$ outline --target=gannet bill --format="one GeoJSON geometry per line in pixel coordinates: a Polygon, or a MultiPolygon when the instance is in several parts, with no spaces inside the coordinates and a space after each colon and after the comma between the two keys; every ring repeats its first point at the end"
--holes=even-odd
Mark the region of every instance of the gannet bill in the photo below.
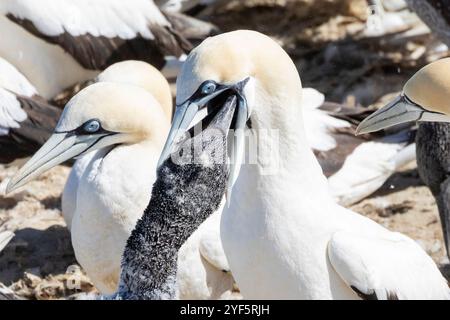
{"type": "Polygon", "coordinates": [[[161,12],[152,0],[82,0],[78,1],[64,0],[47,0],[43,1],[25,0],[1,0],[0,5],[0,28],[3,32],[0,44],[0,54],[18,68],[35,86],[46,99],[50,99],[72,85],[94,78],[99,72],[115,62],[132,59],[142,60],[150,63],[159,69],[166,68],[170,74],[182,63],[177,58],[182,58],[192,47],[189,38],[193,30],[195,40],[203,32],[205,37],[215,30],[206,28],[201,22],[191,23],[193,19],[186,19],[182,16],[161,12]],[[173,17],[175,24],[170,21],[173,17]],[[183,29],[176,29],[181,25],[183,29]]]}
{"type": "Polygon", "coordinates": [[[302,93],[304,117],[307,139],[325,174],[328,179],[331,194],[340,205],[349,206],[369,196],[380,188],[391,175],[408,163],[415,159],[415,145],[411,144],[413,133],[408,127],[382,136],[373,137],[369,136],[359,137],[354,136],[355,123],[359,123],[361,116],[368,113],[366,108],[348,107],[342,105],[326,102],[323,94],[312,88],[304,88],[302,93]]]}
{"type": "Polygon", "coordinates": [[[416,139],[418,170],[422,179],[434,195],[438,206],[447,252],[450,241],[450,234],[448,205],[448,184],[447,179],[448,163],[448,134],[450,118],[450,111],[447,100],[450,96],[450,58],[446,58],[434,62],[424,67],[415,74],[405,85],[402,95],[367,118],[361,123],[358,129],[358,133],[375,131],[395,124],[418,120],[419,126],[416,139]],[[430,121],[435,123],[425,123],[430,121]]]}
{"type": "Polygon", "coordinates": [[[201,133],[184,142],[187,155],[183,156],[183,161],[179,163],[169,158],[158,168],[158,178],[153,187],[151,200],[142,218],[138,221],[136,226],[127,242],[123,258],[121,278],[118,292],[112,297],[116,299],[174,299],[178,298],[179,277],[177,271],[178,252],[185,242],[208,217],[219,209],[222,197],[225,190],[228,174],[226,156],[227,131],[232,122],[234,110],[236,106],[236,97],[230,97],[224,102],[218,102],[222,106],[214,117],[201,133]],[[213,155],[212,151],[218,154],[213,155]]]}
{"type": "Polygon", "coordinates": [[[326,178],[307,143],[302,114],[302,88],[300,78],[293,62],[282,48],[268,37],[253,31],[235,31],[207,39],[189,55],[177,80],[177,108],[170,133],[159,163],[163,162],[174,148],[173,143],[186,128],[194,117],[207,106],[214,111],[211,102],[232,95],[239,96],[232,129],[246,131],[235,136],[230,171],[229,184],[235,181],[228,193],[228,204],[222,213],[221,228],[222,243],[231,269],[242,294],[245,299],[352,299],[370,298],[387,299],[450,299],[450,290],[446,281],[433,261],[415,241],[401,234],[389,231],[371,220],[336,204],[329,193],[326,178]],[[249,133],[249,126],[260,150],[254,163],[246,164],[245,132],[249,133]],[[276,170],[267,172],[267,167],[274,163],[276,170]]]}
{"type": "Polygon", "coordinates": [[[50,104],[42,97],[41,97],[36,89],[14,66],[4,59],[0,57],[0,163],[8,163],[20,158],[26,157],[32,155],[50,136],[58,120],[61,113],[60,109],[50,104]]]}

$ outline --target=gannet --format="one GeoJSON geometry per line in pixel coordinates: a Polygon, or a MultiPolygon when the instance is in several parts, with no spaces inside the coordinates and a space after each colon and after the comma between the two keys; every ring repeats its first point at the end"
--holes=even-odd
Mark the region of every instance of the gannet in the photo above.
{"type": "Polygon", "coordinates": [[[199,111],[215,109],[211,102],[232,95],[239,96],[232,128],[235,132],[227,194],[228,202],[222,214],[221,225],[222,243],[231,269],[244,299],[374,299],[439,299],[450,298],[450,291],[446,281],[433,261],[415,241],[399,233],[391,232],[369,219],[337,205],[329,194],[327,182],[317,161],[307,143],[302,114],[302,88],[300,78],[293,62],[282,48],[268,37],[256,32],[240,30],[209,38],[189,54],[177,81],[177,106],[171,129],[159,162],[161,164],[174,149],[173,141],[178,141],[180,132],[184,131],[199,111]],[[247,134],[257,140],[257,155],[248,153],[251,148],[244,148],[247,134]],[[251,155],[257,160],[247,165],[243,162],[251,155]]]}
{"type": "Polygon", "coordinates": [[[33,84],[44,98],[50,99],[68,87],[95,77],[99,72],[115,62],[131,59],[143,60],[159,68],[165,67],[170,74],[177,70],[185,53],[193,47],[189,41],[190,34],[193,30],[195,39],[202,33],[206,36],[213,31],[209,25],[205,27],[199,20],[192,26],[192,19],[185,19],[180,14],[174,15],[168,12],[161,12],[152,0],[82,0],[78,1],[64,0],[1,0],[0,5],[0,28],[3,32],[0,44],[0,54],[18,68],[33,84]]]}
{"type": "Polygon", "coordinates": [[[413,121],[419,121],[419,126],[416,143],[417,147],[417,158],[419,172],[424,182],[428,185],[436,199],[440,215],[444,238],[447,248],[447,253],[450,236],[449,217],[447,196],[448,190],[447,176],[448,148],[448,125],[444,122],[450,122],[450,111],[447,100],[450,95],[450,58],[446,58],[434,62],[422,68],[405,84],[402,95],[364,120],[358,128],[358,133],[362,133],[376,131],[396,124],[413,121]],[[420,122],[437,122],[427,124],[420,122]]]}
{"type": "Polygon", "coordinates": [[[123,258],[119,289],[113,298],[130,299],[173,299],[178,298],[177,291],[178,284],[177,267],[178,253],[182,245],[209,216],[218,210],[226,186],[228,174],[226,158],[226,133],[231,124],[236,103],[236,97],[231,96],[226,100],[224,108],[218,110],[214,117],[201,133],[184,142],[187,155],[183,156],[182,162],[173,161],[169,158],[158,168],[158,178],[153,187],[151,200],[143,216],[138,222],[127,242],[123,258]]]}
{"type": "Polygon", "coordinates": [[[0,57],[0,163],[8,163],[14,160],[32,155],[49,138],[58,119],[61,113],[60,109],[48,103],[44,98],[40,96],[36,88],[14,66],[4,59],[0,57]]]}
{"type": "MultiPolygon", "coordinates": [[[[94,80],[98,83],[113,83],[126,85],[115,89],[125,91],[117,96],[122,99],[109,110],[107,104],[110,99],[115,99],[114,94],[98,107],[95,99],[102,101],[102,95],[90,90],[92,98],[77,98],[68,106],[73,112],[68,111],[62,116],[60,123],[65,121],[80,122],[89,115],[83,115],[90,108],[102,112],[105,119],[114,123],[117,117],[130,122],[123,124],[138,131],[141,124],[156,107],[150,108],[148,113],[137,114],[130,118],[127,114],[136,110],[133,106],[129,107],[124,99],[127,92],[129,85],[146,91],[156,99],[164,117],[157,116],[148,120],[147,126],[160,131],[158,135],[150,137],[142,137],[143,141],[130,143],[116,147],[104,158],[110,148],[109,143],[102,145],[100,149],[83,155],[74,165],[65,186],[62,199],[62,210],[67,225],[72,232],[73,245],[79,261],[99,289],[105,293],[115,292],[119,278],[120,259],[126,240],[132,231],[137,220],[143,212],[150,198],[150,187],[155,179],[156,160],[166,137],[164,130],[168,129],[172,113],[172,98],[169,85],[161,73],[149,64],[137,61],[125,61],[110,66],[94,80]],[[79,226],[74,229],[72,223],[73,216],[83,216],[84,220],[79,220],[79,226]],[[95,241],[105,236],[106,241],[95,241]],[[89,242],[80,244],[80,238],[89,242]],[[114,169],[119,163],[120,169],[114,169]],[[95,212],[87,215],[83,212],[95,212]]],[[[221,211],[219,210],[204,222],[180,250],[178,267],[179,297],[185,299],[209,299],[230,297],[234,282],[220,242],[219,225],[221,211]]],[[[24,171],[20,171],[10,185],[9,190],[14,190],[24,171]]],[[[57,159],[52,161],[52,167],[64,159],[56,155],[57,159]]],[[[41,172],[36,163],[36,171],[41,172]]]]}
{"type": "Polygon", "coordinates": [[[372,137],[374,136],[354,137],[354,131],[355,127],[353,123],[359,123],[359,118],[368,113],[366,108],[356,107],[349,108],[344,105],[326,102],[323,94],[312,88],[304,88],[302,92],[302,105],[307,139],[325,174],[328,179],[330,192],[338,203],[345,206],[349,206],[369,196],[380,188],[391,175],[408,163],[415,159],[415,146],[412,142],[413,132],[408,128],[403,128],[382,136],[372,137]]]}

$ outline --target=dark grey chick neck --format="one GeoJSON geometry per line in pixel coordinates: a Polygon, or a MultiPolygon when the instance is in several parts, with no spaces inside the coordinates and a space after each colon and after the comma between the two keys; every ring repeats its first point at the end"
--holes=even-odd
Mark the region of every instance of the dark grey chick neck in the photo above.
{"type": "Polygon", "coordinates": [[[423,182],[428,186],[436,200],[439,212],[447,253],[449,256],[450,231],[449,227],[450,211],[450,124],[446,123],[424,122],[419,124],[419,126],[416,136],[416,154],[418,170],[420,176],[423,182]]]}
{"type": "MultiPolygon", "coordinates": [[[[197,146],[190,155],[183,154],[184,161],[203,159],[201,163],[181,164],[174,163],[171,158],[167,159],[159,169],[157,181],[154,183],[150,202],[127,242],[122,262],[122,270],[118,292],[115,297],[121,299],[175,299],[177,291],[176,282],[177,262],[178,252],[180,248],[196,229],[219,207],[227,184],[228,174],[228,166],[224,160],[219,163],[210,163],[215,155],[211,150],[222,150],[226,158],[226,134],[222,134],[220,138],[212,139],[205,136],[205,131],[186,142],[197,146]]],[[[227,99],[225,106],[214,117],[206,129],[216,129],[227,132],[231,124],[237,99],[233,96],[227,99]]]]}

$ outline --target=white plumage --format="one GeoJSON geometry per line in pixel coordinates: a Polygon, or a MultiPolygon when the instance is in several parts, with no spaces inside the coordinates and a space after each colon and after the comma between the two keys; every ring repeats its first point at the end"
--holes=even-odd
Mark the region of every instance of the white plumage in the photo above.
{"type": "Polygon", "coordinates": [[[434,262],[421,248],[415,241],[399,233],[392,233],[381,232],[374,235],[348,231],[334,233],[328,245],[328,254],[331,264],[347,285],[355,287],[366,295],[374,295],[380,300],[391,299],[418,299],[438,297],[449,298],[449,289],[442,277],[431,276],[431,270],[438,271],[434,262]]]}
{"type": "Polygon", "coordinates": [[[8,134],[10,128],[19,128],[21,122],[27,118],[27,114],[23,110],[20,103],[16,97],[17,94],[31,97],[37,93],[36,90],[30,82],[13,66],[5,60],[0,57],[0,135],[4,135],[8,134]]]}
{"type": "Polygon", "coordinates": [[[398,170],[415,159],[415,144],[406,145],[407,143],[395,142],[371,141],[363,143],[355,148],[352,154],[348,156],[340,170],[328,178],[330,190],[331,194],[339,204],[347,206],[351,205],[369,196],[380,188],[388,179],[393,174],[398,170]]]}
{"type": "Polygon", "coordinates": [[[324,111],[320,110],[319,107],[323,105],[325,101],[325,96],[320,92],[312,88],[304,88],[302,92],[302,102],[304,106],[305,128],[306,135],[311,148],[320,151],[327,151],[337,147],[337,143],[332,134],[334,130],[341,128],[351,128],[351,124],[344,120],[335,118],[329,115],[324,111]]]}
{"type": "Polygon", "coordinates": [[[148,39],[155,39],[149,25],[154,24],[167,27],[169,23],[153,2],[149,0],[129,0],[125,6],[123,0],[80,0],[75,2],[68,0],[3,0],[2,13],[6,12],[20,19],[30,20],[40,32],[47,36],[57,36],[67,32],[74,36],[89,34],[97,37],[104,36],[109,38],[118,37],[125,39],[135,38],[138,34],[148,39]]]}

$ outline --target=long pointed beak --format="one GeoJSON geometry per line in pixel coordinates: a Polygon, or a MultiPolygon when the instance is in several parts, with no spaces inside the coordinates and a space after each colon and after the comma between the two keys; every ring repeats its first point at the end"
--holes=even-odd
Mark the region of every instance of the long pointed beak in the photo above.
{"type": "Polygon", "coordinates": [[[246,101],[241,96],[239,99],[237,109],[237,115],[236,119],[235,128],[234,142],[232,146],[232,156],[230,160],[230,169],[229,176],[226,193],[227,204],[230,205],[231,193],[232,189],[235,182],[239,174],[242,163],[243,158],[245,149],[245,127],[250,115],[249,114],[248,107],[246,101]]]}
{"type": "Polygon", "coordinates": [[[86,151],[100,139],[98,135],[80,136],[68,133],[54,133],[49,139],[35,154],[13,177],[9,182],[6,188],[6,193],[9,193],[31,181],[55,166],[79,155],[86,151]]]}
{"type": "Polygon", "coordinates": [[[195,102],[188,101],[176,107],[175,113],[173,118],[172,125],[170,130],[164,147],[158,162],[158,169],[164,161],[174,152],[173,147],[184,134],[192,125],[192,122],[201,109],[205,106],[208,102],[216,97],[227,89],[226,88],[218,91],[212,95],[208,96],[203,99],[199,101],[195,102]]]}
{"type": "Polygon", "coordinates": [[[450,117],[446,115],[426,110],[408,99],[405,95],[402,95],[384,107],[378,110],[362,121],[356,130],[357,135],[378,131],[392,126],[408,122],[415,121],[449,122],[450,122],[450,117]]]}
{"type": "Polygon", "coordinates": [[[188,128],[190,124],[195,117],[199,110],[198,104],[194,103],[187,102],[182,105],[176,107],[175,113],[173,118],[172,125],[162,152],[157,165],[158,169],[166,159],[169,158],[173,151],[173,146],[177,141],[185,132],[188,128]]]}

